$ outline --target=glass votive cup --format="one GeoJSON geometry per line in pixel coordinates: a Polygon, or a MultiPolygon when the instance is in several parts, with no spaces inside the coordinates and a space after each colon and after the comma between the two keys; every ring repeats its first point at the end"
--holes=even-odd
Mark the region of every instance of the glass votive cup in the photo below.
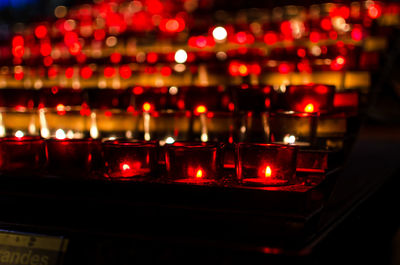
{"type": "Polygon", "coordinates": [[[90,118],[86,120],[89,123],[85,126],[89,131],[90,137],[96,139],[106,139],[131,138],[135,138],[136,136],[139,125],[139,117],[137,113],[131,112],[115,109],[107,109],[105,110],[93,110],[90,115],[90,118]]]}
{"type": "Polygon", "coordinates": [[[190,111],[179,111],[166,110],[162,111],[153,112],[150,116],[150,113],[147,121],[143,115],[143,122],[140,128],[143,132],[144,138],[158,139],[160,144],[161,145],[174,143],[176,141],[185,141],[189,140],[191,117],[192,116],[190,111]]]}
{"type": "Polygon", "coordinates": [[[92,139],[84,138],[86,139],[53,139],[55,138],[46,140],[47,150],[48,154],[47,173],[52,176],[58,176],[70,178],[91,178],[94,171],[95,171],[99,155],[100,156],[98,147],[99,141],[92,139]]]}
{"type": "Polygon", "coordinates": [[[236,127],[239,121],[239,117],[232,112],[224,112],[220,111],[214,112],[209,111],[209,112],[193,116],[193,136],[196,141],[200,141],[205,142],[209,141],[212,142],[217,142],[232,143],[237,140],[236,127]]]}
{"type": "Polygon", "coordinates": [[[333,109],[333,102],[335,90],[335,86],[321,85],[294,85],[292,86],[288,86],[284,97],[287,105],[287,109],[292,111],[312,113],[315,112],[324,112],[329,111],[333,109]]]}
{"type": "Polygon", "coordinates": [[[220,156],[222,147],[221,144],[208,142],[209,143],[189,142],[176,142],[176,143],[165,146],[166,180],[170,182],[192,184],[211,184],[216,183],[220,180],[221,176],[222,165],[220,156]]]}
{"type": "Polygon", "coordinates": [[[88,116],[82,112],[80,107],[60,106],[53,108],[43,108],[39,109],[40,134],[43,138],[47,139],[51,138],[64,139],[66,138],[71,139],[78,139],[85,138],[89,134],[87,126],[87,122],[88,116]]]}
{"type": "Polygon", "coordinates": [[[145,181],[146,180],[150,180],[156,176],[158,164],[158,143],[155,141],[145,141],[125,140],[119,139],[117,140],[110,140],[103,142],[103,157],[105,165],[105,177],[113,179],[128,179],[145,181]]]}
{"type": "Polygon", "coordinates": [[[20,109],[8,108],[0,108],[0,137],[13,137],[20,138],[24,136],[39,136],[39,118],[36,110],[29,110],[25,108],[21,107],[20,109]]]}
{"type": "Polygon", "coordinates": [[[21,175],[31,176],[41,174],[46,162],[46,148],[44,140],[37,136],[24,136],[22,137],[8,137],[0,139],[0,172],[4,174],[21,175]]]}
{"type": "Polygon", "coordinates": [[[275,112],[269,113],[268,121],[269,133],[268,139],[271,143],[280,144],[284,144],[297,145],[303,147],[311,146],[315,144],[318,119],[318,113],[299,113],[290,111],[280,112],[275,112]]]}
{"type": "Polygon", "coordinates": [[[295,146],[273,144],[251,143],[238,143],[236,147],[236,163],[237,177],[240,184],[252,186],[272,186],[288,185],[296,183],[295,182],[297,147],[295,146]]]}

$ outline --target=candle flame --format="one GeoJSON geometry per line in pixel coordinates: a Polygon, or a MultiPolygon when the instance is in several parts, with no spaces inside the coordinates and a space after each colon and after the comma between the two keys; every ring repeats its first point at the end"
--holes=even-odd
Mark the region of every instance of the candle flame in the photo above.
{"type": "Polygon", "coordinates": [[[202,178],[203,176],[203,172],[200,168],[199,170],[197,170],[196,174],[196,178],[202,178]]]}
{"type": "Polygon", "coordinates": [[[59,129],[56,131],[56,135],[55,135],[57,139],[62,140],[66,138],[66,135],[63,129],[59,129]]]}
{"type": "Polygon", "coordinates": [[[265,178],[267,178],[271,177],[272,173],[272,171],[270,167],[271,166],[266,166],[265,171],[265,178]]]}
{"type": "Polygon", "coordinates": [[[17,130],[19,131],[16,131],[15,135],[17,138],[21,138],[25,135],[24,134],[21,130],[17,130]]]}
{"type": "Polygon", "coordinates": [[[309,105],[308,103],[304,109],[304,112],[310,113],[314,112],[314,105],[311,103],[309,103],[309,105]]]}
{"type": "Polygon", "coordinates": [[[128,165],[130,164],[124,163],[122,166],[122,170],[125,171],[129,170],[132,168],[128,165]]]}

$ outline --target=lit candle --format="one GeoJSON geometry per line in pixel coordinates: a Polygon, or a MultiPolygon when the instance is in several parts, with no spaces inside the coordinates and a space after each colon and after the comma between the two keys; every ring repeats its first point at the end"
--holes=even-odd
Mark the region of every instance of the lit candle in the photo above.
{"type": "Polygon", "coordinates": [[[333,109],[333,102],[335,90],[334,86],[318,85],[299,85],[297,86],[289,86],[286,91],[284,97],[286,105],[288,110],[293,110],[293,111],[310,113],[319,112],[324,112],[329,111],[333,109]]]}
{"type": "Polygon", "coordinates": [[[297,149],[295,146],[291,146],[274,144],[261,144],[239,143],[236,148],[237,162],[236,166],[237,170],[237,175],[239,182],[245,185],[256,186],[269,186],[293,184],[295,180],[296,159],[297,149]]]}
{"type": "Polygon", "coordinates": [[[220,178],[221,168],[220,153],[221,145],[214,143],[199,143],[175,142],[174,144],[166,145],[165,158],[167,174],[167,181],[176,183],[199,184],[207,184],[216,183],[220,178]]]}
{"type": "Polygon", "coordinates": [[[103,150],[105,165],[105,176],[109,178],[120,179],[125,179],[129,178],[135,180],[149,180],[156,175],[157,169],[157,156],[158,158],[157,149],[158,143],[154,141],[146,141],[122,140],[110,140],[103,143],[103,150]]]}

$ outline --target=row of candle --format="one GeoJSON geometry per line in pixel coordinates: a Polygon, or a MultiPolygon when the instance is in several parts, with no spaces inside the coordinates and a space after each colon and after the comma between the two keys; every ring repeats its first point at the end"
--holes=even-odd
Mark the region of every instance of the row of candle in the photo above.
{"type": "Polygon", "coordinates": [[[34,135],[40,135],[44,138],[75,139],[90,137],[95,139],[116,138],[120,137],[149,140],[159,140],[161,144],[177,141],[189,141],[196,140],[205,142],[212,141],[219,141],[228,143],[248,141],[255,142],[259,141],[275,143],[296,144],[306,146],[317,146],[321,148],[330,148],[327,144],[327,139],[341,139],[347,134],[347,121],[354,116],[349,113],[341,112],[326,114],[287,111],[279,112],[253,112],[249,111],[239,112],[215,112],[207,111],[205,106],[199,106],[193,113],[188,111],[169,111],[145,112],[136,114],[118,111],[96,111],[90,112],[90,116],[81,115],[80,111],[65,111],[60,114],[61,110],[54,112],[43,110],[36,112],[0,112],[0,137],[12,136],[19,137],[34,135]]]}
{"type": "Polygon", "coordinates": [[[16,111],[43,107],[60,109],[70,107],[78,106],[84,109],[124,109],[130,111],[151,111],[167,109],[184,110],[194,110],[198,105],[203,105],[209,110],[213,111],[256,110],[260,111],[268,109],[274,109],[289,110],[301,112],[324,112],[333,110],[347,95],[353,105],[357,105],[358,91],[336,93],[334,86],[317,84],[299,85],[282,85],[278,86],[262,85],[255,86],[246,84],[238,86],[207,86],[203,87],[195,86],[147,87],[137,86],[127,89],[64,89],[56,87],[37,90],[29,89],[0,89],[0,107],[15,108],[16,111]],[[313,108],[306,108],[308,104],[313,104],[313,108]],[[151,105],[151,109],[147,109],[145,105],[151,105]]]}
{"type": "MultiPolygon", "coordinates": [[[[4,138],[0,140],[0,170],[2,174],[23,175],[27,176],[42,175],[70,178],[95,178],[122,179],[199,184],[221,184],[225,181],[227,176],[224,168],[236,168],[236,173],[231,176],[233,183],[255,186],[285,185],[296,184],[296,161],[298,149],[296,145],[263,144],[259,143],[240,143],[235,145],[234,157],[222,143],[178,142],[160,147],[156,141],[109,140],[103,142],[90,139],[68,139],[60,140],[54,139],[48,140],[32,137],[23,137],[21,138],[4,138]]],[[[321,163],[321,173],[325,168],[321,163]]]]}

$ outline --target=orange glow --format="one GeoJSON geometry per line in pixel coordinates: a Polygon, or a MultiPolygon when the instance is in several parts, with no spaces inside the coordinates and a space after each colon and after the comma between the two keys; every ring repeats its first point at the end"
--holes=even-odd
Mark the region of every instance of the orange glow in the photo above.
{"type": "Polygon", "coordinates": [[[202,169],[198,169],[200,170],[197,170],[196,174],[196,178],[202,178],[203,177],[203,173],[202,169]]]}
{"type": "Polygon", "coordinates": [[[203,105],[201,105],[197,107],[196,108],[195,112],[199,114],[207,112],[207,108],[203,105]]]}
{"type": "Polygon", "coordinates": [[[382,12],[381,7],[379,5],[375,4],[371,4],[368,8],[368,16],[369,14],[370,18],[375,19],[380,17],[382,12]]]}
{"type": "Polygon", "coordinates": [[[266,178],[270,178],[272,174],[272,171],[270,166],[266,166],[265,171],[265,175],[264,173],[265,177],[266,178]]]}
{"type": "Polygon", "coordinates": [[[143,104],[142,110],[143,108],[143,111],[148,112],[152,110],[152,105],[150,103],[146,102],[143,104]]]}
{"type": "Polygon", "coordinates": [[[304,109],[304,112],[310,113],[314,112],[314,105],[311,103],[310,103],[306,105],[304,109]]]}
{"type": "Polygon", "coordinates": [[[248,75],[248,68],[245,64],[241,64],[238,69],[238,71],[241,76],[245,76],[248,75]]]}

